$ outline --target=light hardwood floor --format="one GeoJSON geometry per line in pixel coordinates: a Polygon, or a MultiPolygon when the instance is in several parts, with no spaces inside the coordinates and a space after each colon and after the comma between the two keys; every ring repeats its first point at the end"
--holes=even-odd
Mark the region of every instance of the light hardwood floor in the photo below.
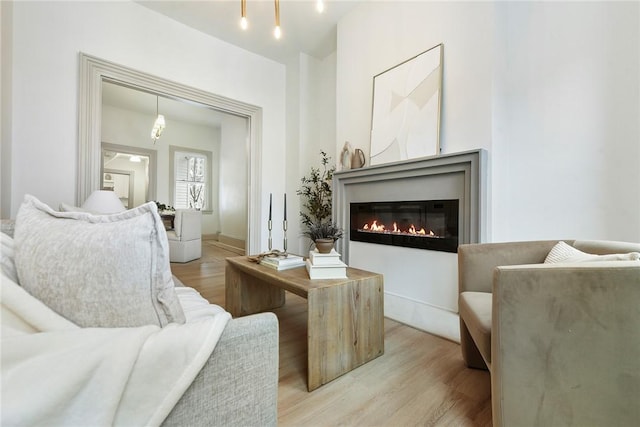
{"type": "MultiPolygon", "coordinates": [[[[491,426],[490,381],[488,372],[465,368],[458,344],[426,333],[386,318],[385,323],[385,353],[380,357],[309,393],[306,386],[306,305],[303,299],[287,292],[285,305],[274,311],[279,318],[280,332],[280,358],[278,412],[279,426],[491,426]]],[[[212,303],[224,306],[224,280],[225,258],[238,255],[204,241],[202,259],[183,264],[171,264],[173,273],[188,286],[192,286],[212,303]]]]}

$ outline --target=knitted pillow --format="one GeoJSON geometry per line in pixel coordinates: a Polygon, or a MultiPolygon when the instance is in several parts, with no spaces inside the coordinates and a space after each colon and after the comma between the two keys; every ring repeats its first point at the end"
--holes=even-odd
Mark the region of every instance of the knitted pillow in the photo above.
{"type": "Polygon", "coordinates": [[[15,236],[15,261],[19,282],[27,291],[64,317],[82,327],[131,327],[152,324],[164,326],[172,322],[184,323],[185,318],[174,288],[169,261],[168,244],[165,231],[155,203],[151,202],[131,210],[111,215],[94,215],[84,212],[57,212],[28,194],[17,214],[15,236]]]}
{"type": "Polygon", "coordinates": [[[552,249],[547,256],[544,262],[547,263],[575,262],[594,261],[610,261],[621,260],[626,261],[640,260],[640,253],[636,252],[632,252],[625,254],[616,254],[596,255],[583,252],[573,247],[562,241],[559,241],[552,249]]]}

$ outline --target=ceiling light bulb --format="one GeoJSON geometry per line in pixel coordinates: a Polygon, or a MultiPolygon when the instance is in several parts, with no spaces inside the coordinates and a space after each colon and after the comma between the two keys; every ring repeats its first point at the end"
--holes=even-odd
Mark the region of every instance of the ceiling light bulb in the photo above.
{"type": "Polygon", "coordinates": [[[274,35],[276,39],[280,39],[281,37],[281,29],[279,25],[275,27],[274,31],[274,35]]]}
{"type": "Polygon", "coordinates": [[[246,17],[244,16],[243,16],[240,21],[240,25],[243,30],[246,30],[248,27],[248,22],[246,17]]]}
{"type": "Polygon", "coordinates": [[[322,13],[324,10],[324,4],[323,0],[317,0],[316,4],[316,8],[319,13],[322,13]]]}

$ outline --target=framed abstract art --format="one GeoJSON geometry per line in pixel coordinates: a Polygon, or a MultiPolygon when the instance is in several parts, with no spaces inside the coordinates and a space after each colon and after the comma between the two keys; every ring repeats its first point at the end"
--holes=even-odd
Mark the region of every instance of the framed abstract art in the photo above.
{"type": "Polygon", "coordinates": [[[442,90],[443,45],[439,44],[379,74],[374,76],[370,156],[370,165],[387,163],[421,157],[433,156],[440,154],[440,125],[442,90]]]}

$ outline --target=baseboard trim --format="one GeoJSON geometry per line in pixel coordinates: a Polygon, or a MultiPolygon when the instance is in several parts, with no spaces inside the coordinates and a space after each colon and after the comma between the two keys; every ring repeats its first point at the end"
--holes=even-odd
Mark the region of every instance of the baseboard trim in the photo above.
{"type": "Polygon", "coordinates": [[[247,255],[245,250],[243,249],[238,248],[219,242],[215,240],[208,240],[207,243],[208,244],[212,245],[237,254],[240,255],[247,255]]]}
{"type": "Polygon", "coordinates": [[[455,342],[460,343],[460,339],[459,318],[458,314],[446,309],[411,299],[395,294],[385,292],[384,308],[385,316],[396,321],[455,342]]]}
{"type": "Polygon", "coordinates": [[[235,238],[223,235],[224,234],[219,234],[217,239],[220,243],[233,247],[240,249],[245,250],[246,244],[245,240],[235,238]]]}

